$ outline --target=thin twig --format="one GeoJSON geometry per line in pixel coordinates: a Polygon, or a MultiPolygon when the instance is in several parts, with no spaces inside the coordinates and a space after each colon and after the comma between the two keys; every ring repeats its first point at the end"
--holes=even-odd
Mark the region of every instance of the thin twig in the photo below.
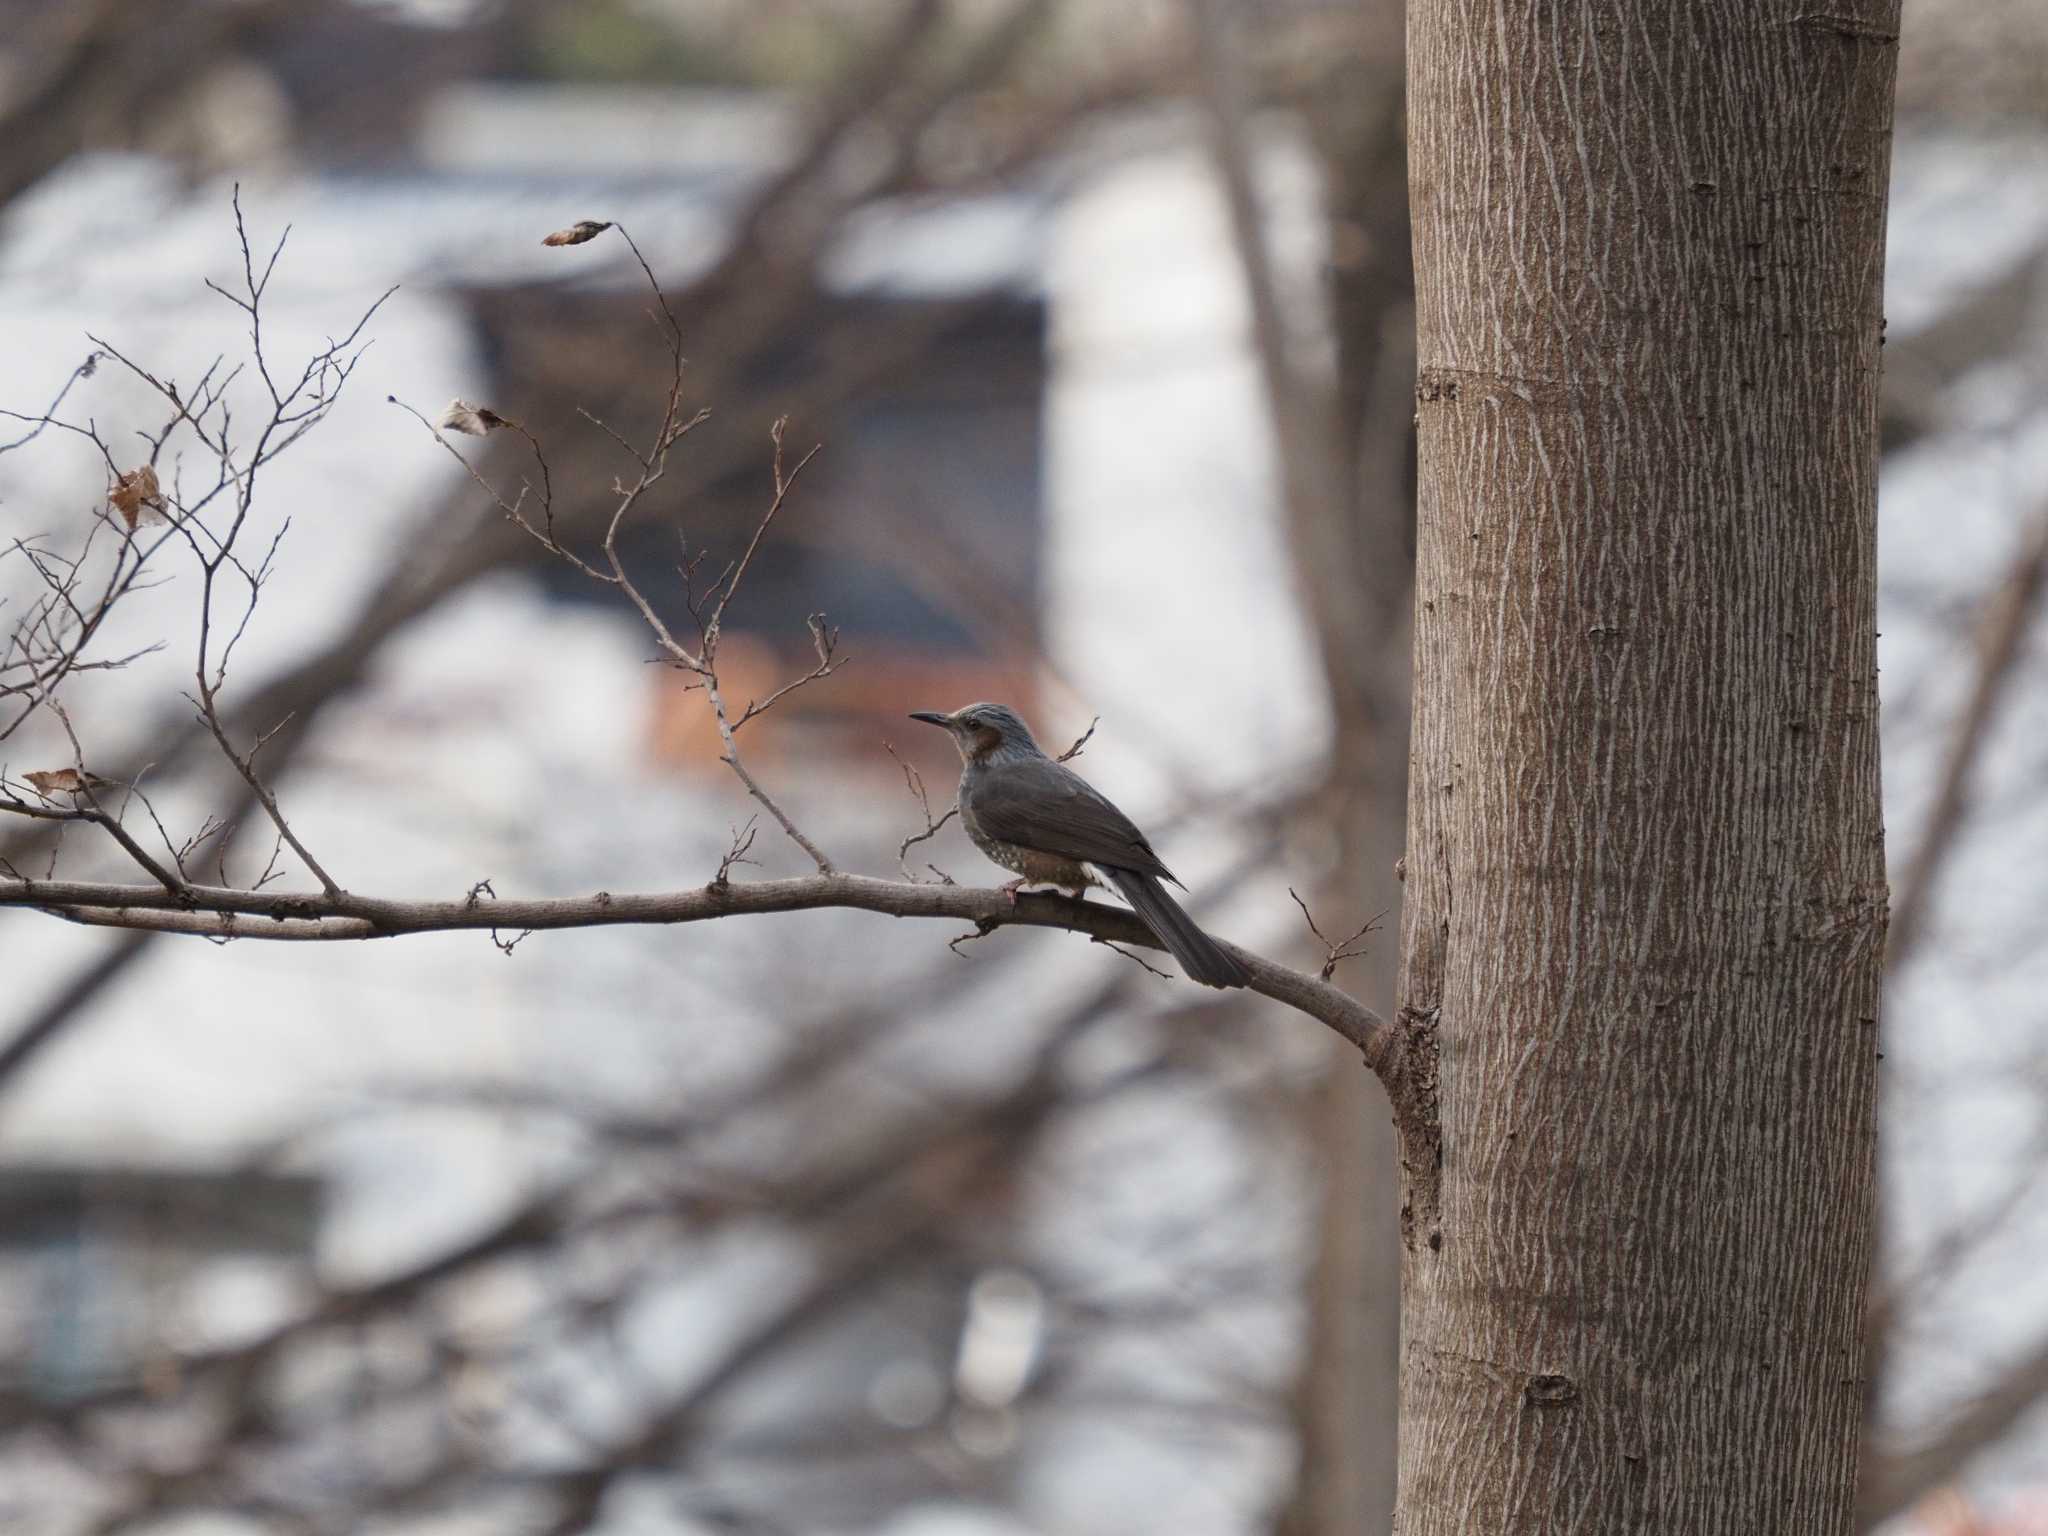
{"type": "Polygon", "coordinates": [[[0,786],[7,798],[0,799],[0,811],[30,819],[57,822],[82,822],[101,827],[147,873],[161,885],[165,892],[176,895],[186,888],[184,882],[161,864],[131,836],[116,818],[100,807],[87,788],[77,792],[86,802],[67,809],[27,802],[11,789],[0,786]]]}
{"type": "Polygon", "coordinates": [[[1089,726],[1065,751],[1058,755],[1056,761],[1064,763],[1078,757],[1091,739],[1100,723],[1100,716],[1095,716],[1089,726]]]}
{"type": "MultiPolygon", "coordinates": [[[[908,835],[900,844],[898,851],[899,868],[906,880],[918,883],[907,862],[909,848],[932,838],[960,813],[958,801],[936,819],[932,816],[928,792],[921,775],[914,767],[900,758],[891,744],[885,741],[882,747],[902,771],[907,790],[917,803],[925,821],[925,830],[908,835]]],[[[944,884],[954,884],[952,877],[927,864],[944,884]]]]}
{"type": "Polygon", "coordinates": [[[1091,941],[1109,948],[1159,979],[1169,981],[1174,980],[1170,974],[1151,964],[1136,952],[1121,945],[1110,939],[1097,937],[1091,941]]]}
{"type": "Polygon", "coordinates": [[[1333,943],[1322,933],[1305,901],[1289,886],[1288,893],[1302,913],[1306,923],[1315,939],[1325,947],[1326,957],[1320,971],[1321,979],[1329,981],[1341,961],[1361,955],[1366,952],[1357,946],[1359,941],[1376,929],[1384,912],[1367,919],[1356,931],[1342,940],[1333,943]]]}
{"type": "MultiPolygon", "coordinates": [[[[795,823],[757,781],[741,759],[716,670],[715,657],[723,617],[767,531],[801,473],[820,450],[814,445],[785,476],[781,458],[785,418],[777,420],[772,429],[774,494],[743,555],[723,583],[709,616],[701,625],[702,678],[723,747],[722,759],[784,831],[811,859],[821,875],[830,876],[837,873],[831,859],[795,823]]],[[[810,678],[830,675],[830,657],[820,639],[824,660],[810,678]]]]}

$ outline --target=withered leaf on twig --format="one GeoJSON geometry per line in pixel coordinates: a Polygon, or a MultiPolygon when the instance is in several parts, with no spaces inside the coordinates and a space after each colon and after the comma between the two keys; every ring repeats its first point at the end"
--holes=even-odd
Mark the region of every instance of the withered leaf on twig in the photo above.
{"type": "Polygon", "coordinates": [[[127,528],[132,531],[144,520],[161,521],[165,519],[165,506],[158,477],[152,465],[146,464],[119,476],[108,494],[109,502],[121,515],[127,528]]]}
{"type": "Polygon", "coordinates": [[[55,770],[28,772],[21,776],[38,794],[47,797],[65,793],[79,793],[89,788],[104,786],[110,782],[96,774],[84,773],[75,768],[67,767],[55,770]]]}
{"type": "Polygon", "coordinates": [[[544,246],[565,246],[585,243],[612,227],[612,223],[585,219],[570,227],[553,232],[543,239],[544,246]]]}
{"type": "Polygon", "coordinates": [[[458,398],[452,400],[437,424],[442,428],[469,435],[484,436],[491,430],[506,425],[505,419],[486,407],[474,406],[458,398]]]}

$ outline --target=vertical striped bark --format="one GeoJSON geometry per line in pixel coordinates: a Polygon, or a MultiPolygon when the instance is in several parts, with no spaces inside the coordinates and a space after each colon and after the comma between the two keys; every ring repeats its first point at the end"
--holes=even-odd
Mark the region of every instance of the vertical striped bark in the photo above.
{"type": "Polygon", "coordinates": [[[1410,145],[1418,316],[1419,501],[1415,713],[1402,987],[1407,1128],[1400,1532],[1405,1536],[1556,1532],[1828,1536],[1851,1529],[1862,1400],[1860,1329],[1872,1224],[1875,1027],[1885,912],[1874,659],[1876,409],[1897,0],[1413,1],[1409,34],[1410,145]]]}

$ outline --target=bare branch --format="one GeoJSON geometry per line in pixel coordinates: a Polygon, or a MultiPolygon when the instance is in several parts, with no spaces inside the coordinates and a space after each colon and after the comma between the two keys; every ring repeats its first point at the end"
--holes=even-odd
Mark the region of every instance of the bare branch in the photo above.
{"type": "MultiPolygon", "coordinates": [[[[201,574],[192,701],[200,722],[252,792],[286,844],[331,895],[340,888],[290,828],[253,764],[257,753],[279,727],[272,724],[246,752],[237,749],[217,700],[237,647],[246,634],[290,519],[281,522],[258,557],[245,557],[236,546],[250,524],[261,470],[328,415],[363,353],[357,341],[392,290],[370,303],[346,334],[312,353],[295,378],[274,372],[264,350],[262,302],[283,248],[284,237],[259,261],[236,193],[232,204],[243,269],[243,293],[208,284],[247,315],[252,358],[270,396],[270,412],[246,447],[236,443],[226,389],[237,373],[217,360],[186,390],[97,339],[91,363],[107,358],[150,388],[171,410],[159,431],[142,433],[150,454],[140,464],[119,461],[91,423],[81,427],[46,413],[40,424],[82,436],[97,449],[112,482],[107,501],[76,557],[64,558],[18,539],[14,545],[43,583],[45,594],[18,625],[0,661],[0,692],[21,702],[0,736],[8,736],[37,709],[50,709],[71,729],[56,696],[59,686],[74,672],[133,658],[88,661],[86,652],[116,602],[144,586],[151,557],[174,537],[188,548],[201,574]],[[169,491],[158,473],[174,433],[188,429],[216,463],[212,482],[188,498],[175,468],[169,491]],[[104,527],[121,539],[111,570],[95,594],[81,590],[92,541],[104,527]],[[220,612],[224,589],[239,584],[244,593],[238,614],[220,612]],[[224,531],[208,525],[205,515],[216,501],[226,507],[224,531]],[[143,540],[138,530],[145,519],[167,522],[163,535],[143,540]]],[[[175,876],[142,850],[87,792],[66,819],[91,820],[102,827],[168,890],[182,888],[182,853],[159,821],[157,829],[180,872],[175,876]]],[[[15,798],[0,801],[0,810],[35,819],[54,819],[15,798]]],[[[71,744],[82,774],[83,753],[74,736],[71,744]]]]}
{"type": "MultiPolygon", "coordinates": [[[[585,576],[606,584],[614,584],[614,576],[587,562],[559,541],[554,522],[551,467],[538,440],[522,423],[494,412],[489,413],[489,422],[512,431],[525,440],[534,455],[541,479],[540,493],[541,521],[537,527],[523,512],[528,486],[509,501],[423,413],[395,395],[387,395],[385,399],[416,419],[451,457],[455,458],[476,485],[486,493],[507,519],[533,538],[550,553],[566,561],[585,576]]],[[[685,426],[685,432],[709,416],[702,410],[685,426]]]]}
{"type": "Polygon", "coordinates": [[[758,863],[747,856],[756,836],[758,818],[750,817],[744,825],[734,828],[727,851],[721,857],[720,864],[711,884],[716,886],[729,885],[731,869],[742,864],[754,865],[758,863]]]}
{"type": "MultiPolygon", "coordinates": [[[[396,900],[337,893],[274,893],[189,884],[175,893],[150,887],[73,881],[0,879],[0,906],[34,907],[85,925],[234,938],[282,940],[355,940],[417,933],[518,927],[534,931],[632,924],[675,924],[738,916],[835,908],[968,922],[987,932],[1009,925],[1057,928],[1147,949],[1161,948],[1148,927],[1130,911],[1036,892],[1012,896],[999,889],[893,881],[836,873],[742,884],[728,881],[685,891],[493,902],[396,900]]],[[[1225,943],[1223,947],[1248,968],[1252,990],[1317,1018],[1356,1046],[1378,1070],[1391,1050],[1383,1021],[1373,1010],[1329,983],[1225,943]]]]}
{"type": "Polygon", "coordinates": [[[29,423],[29,430],[19,437],[0,443],[0,455],[20,448],[33,441],[53,423],[55,416],[72,389],[80,380],[92,378],[100,360],[100,352],[95,349],[67,377],[55,396],[39,416],[30,417],[10,410],[0,409],[0,416],[29,423]]]}
{"type": "Polygon", "coordinates": [[[33,804],[23,799],[0,780],[0,811],[34,820],[84,822],[101,827],[136,863],[168,892],[175,894],[183,889],[183,882],[160,864],[126,830],[117,819],[100,807],[89,786],[73,791],[74,805],[68,810],[50,804],[33,804]]]}
{"type": "Polygon", "coordinates": [[[836,650],[839,632],[836,626],[827,625],[823,613],[814,613],[807,616],[806,622],[809,629],[818,663],[812,670],[783,685],[758,702],[750,700],[732,727],[735,733],[753,719],[765,713],[776,703],[788,694],[810,683],[829,677],[846,664],[846,659],[836,657],[836,650]]]}
{"type": "Polygon", "coordinates": [[[274,826],[281,840],[288,845],[329,896],[341,895],[341,888],[295,834],[283,815],[274,794],[257,774],[254,767],[254,751],[244,755],[234,747],[219,714],[211,690],[203,689],[198,702],[202,719],[225,755],[241,777],[274,826]]]}

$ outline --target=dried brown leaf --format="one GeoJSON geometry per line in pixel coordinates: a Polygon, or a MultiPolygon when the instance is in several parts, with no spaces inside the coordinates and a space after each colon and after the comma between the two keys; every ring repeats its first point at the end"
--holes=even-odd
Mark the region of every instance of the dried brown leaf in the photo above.
{"type": "Polygon", "coordinates": [[[452,400],[437,424],[444,429],[469,435],[484,436],[490,431],[506,424],[505,419],[486,407],[474,406],[458,398],[452,400]]]}
{"type": "Polygon", "coordinates": [[[612,227],[611,223],[585,219],[570,227],[553,232],[544,238],[543,244],[550,247],[575,245],[587,242],[612,227]]]}
{"type": "Polygon", "coordinates": [[[63,793],[79,793],[87,787],[86,779],[77,769],[68,767],[55,770],[28,772],[23,775],[24,780],[40,795],[46,797],[63,793]]]}
{"type": "Polygon", "coordinates": [[[159,481],[153,466],[146,464],[119,476],[108,494],[109,502],[121,515],[127,528],[132,531],[143,521],[161,521],[165,519],[165,505],[159,481]]]}

